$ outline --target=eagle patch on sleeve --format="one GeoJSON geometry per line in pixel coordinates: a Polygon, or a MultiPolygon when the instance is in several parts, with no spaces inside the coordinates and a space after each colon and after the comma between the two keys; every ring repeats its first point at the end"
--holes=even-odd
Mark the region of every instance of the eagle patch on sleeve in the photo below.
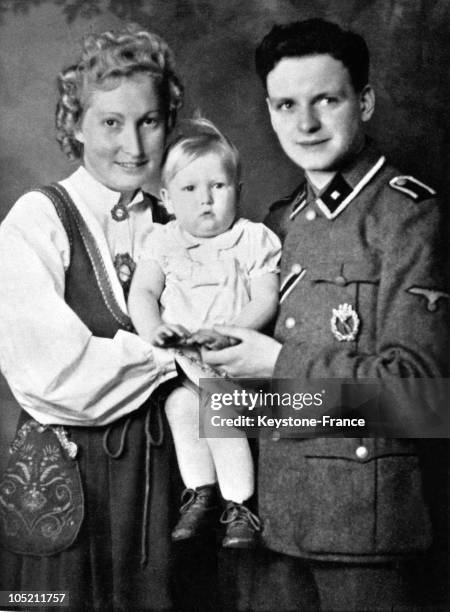
{"type": "Polygon", "coordinates": [[[389,185],[394,189],[403,193],[411,198],[416,202],[436,196],[436,191],[412,176],[403,175],[401,176],[396,176],[390,180],[389,185]]]}
{"type": "Polygon", "coordinates": [[[438,303],[441,298],[450,299],[450,295],[445,292],[423,287],[413,286],[406,290],[411,294],[420,296],[425,299],[426,306],[428,311],[432,312],[436,311],[438,307],[438,303]]]}

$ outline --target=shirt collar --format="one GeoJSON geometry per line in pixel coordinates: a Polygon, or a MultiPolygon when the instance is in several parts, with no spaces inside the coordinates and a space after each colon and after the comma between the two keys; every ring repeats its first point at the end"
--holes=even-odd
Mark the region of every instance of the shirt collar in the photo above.
{"type": "Polygon", "coordinates": [[[239,217],[227,231],[212,238],[206,242],[201,240],[182,229],[176,220],[174,221],[175,233],[177,240],[186,248],[192,248],[207,244],[217,250],[225,250],[234,247],[239,240],[244,230],[247,220],[239,217]]]}
{"type": "MultiPolygon", "coordinates": [[[[111,208],[115,206],[120,201],[121,193],[110,189],[100,182],[89,173],[84,166],[80,166],[72,176],[76,180],[77,190],[84,201],[88,204],[91,209],[103,214],[110,213],[111,208]]],[[[136,204],[143,201],[143,194],[141,190],[138,190],[126,208],[131,208],[136,204]]]]}

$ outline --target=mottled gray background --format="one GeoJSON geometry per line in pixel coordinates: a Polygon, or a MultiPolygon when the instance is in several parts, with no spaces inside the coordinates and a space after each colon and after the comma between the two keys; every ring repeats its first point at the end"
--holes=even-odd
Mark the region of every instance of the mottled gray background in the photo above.
{"type": "MultiPolygon", "coordinates": [[[[125,21],[135,21],[163,35],[176,53],[179,70],[186,85],[185,117],[197,108],[214,121],[233,139],[242,152],[244,167],[244,214],[255,220],[262,220],[270,201],[288,193],[299,181],[300,173],[282,154],[269,126],[262,88],[253,71],[253,56],[255,45],[274,23],[317,16],[331,19],[364,35],[372,52],[372,82],[377,92],[377,111],[370,130],[397,165],[449,195],[450,191],[448,167],[450,162],[446,127],[448,119],[448,68],[450,29],[450,0],[204,0],[0,0],[0,221],[23,190],[61,178],[71,172],[72,166],[59,151],[53,136],[56,73],[74,58],[84,33],[119,27],[125,21]]],[[[16,413],[1,382],[0,463],[4,457],[6,440],[12,433],[16,413]]]]}
{"type": "MultiPolygon", "coordinates": [[[[369,130],[399,167],[436,187],[447,199],[450,194],[448,131],[449,82],[450,0],[0,0],[0,221],[23,191],[33,186],[62,178],[72,170],[55,143],[53,132],[56,75],[63,66],[71,62],[85,33],[118,27],[124,21],[135,21],[163,35],[176,53],[179,69],[186,85],[185,117],[197,108],[214,121],[235,141],[243,155],[245,188],[243,208],[246,215],[255,220],[262,219],[271,201],[287,193],[299,182],[300,173],[282,154],[269,127],[262,88],[253,71],[253,56],[255,45],[274,23],[320,16],[354,29],[365,36],[372,53],[372,82],[377,92],[377,110],[369,130]]],[[[426,562],[437,585],[429,590],[445,591],[448,523],[448,493],[442,485],[448,469],[448,445],[431,442],[427,454],[428,485],[437,501],[434,516],[437,535],[433,549],[426,562]]],[[[0,375],[0,470],[6,457],[8,443],[14,431],[17,410],[0,375]]]]}

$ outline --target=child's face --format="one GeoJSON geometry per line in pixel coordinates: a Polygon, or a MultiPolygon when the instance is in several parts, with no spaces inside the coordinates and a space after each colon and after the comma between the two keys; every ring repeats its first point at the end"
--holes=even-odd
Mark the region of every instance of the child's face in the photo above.
{"type": "Polygon", "coordinates": [[[235,181],[234,177],[230,177],[220,156],[215,151],[199,157],[177,172],[168,185],[167,189],[162,189],[161,193],[164,203],[175,215],[181,227],[195,237],[213,237],[226,231],[232,224],[235,219],[239,188],[235,181]]]}

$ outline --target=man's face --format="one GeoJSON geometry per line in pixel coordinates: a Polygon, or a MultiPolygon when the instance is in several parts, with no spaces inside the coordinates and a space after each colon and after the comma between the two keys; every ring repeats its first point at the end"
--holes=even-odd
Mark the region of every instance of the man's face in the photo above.
{"type": "Polygon", "coordinates": [[[301,57],[283,58],[267,76],[268,106],[272,125],[285,152],[292,161],[305,170],[313,183],[318,187],[324,186],[341,167],[344,163],[362,148],[364,140],[363,124],[371,118],[374,106],[374,91],[367,85],[362,92],[356,92],[351,81],[349,72],[342,62],[326,54],[301,57]]]}

